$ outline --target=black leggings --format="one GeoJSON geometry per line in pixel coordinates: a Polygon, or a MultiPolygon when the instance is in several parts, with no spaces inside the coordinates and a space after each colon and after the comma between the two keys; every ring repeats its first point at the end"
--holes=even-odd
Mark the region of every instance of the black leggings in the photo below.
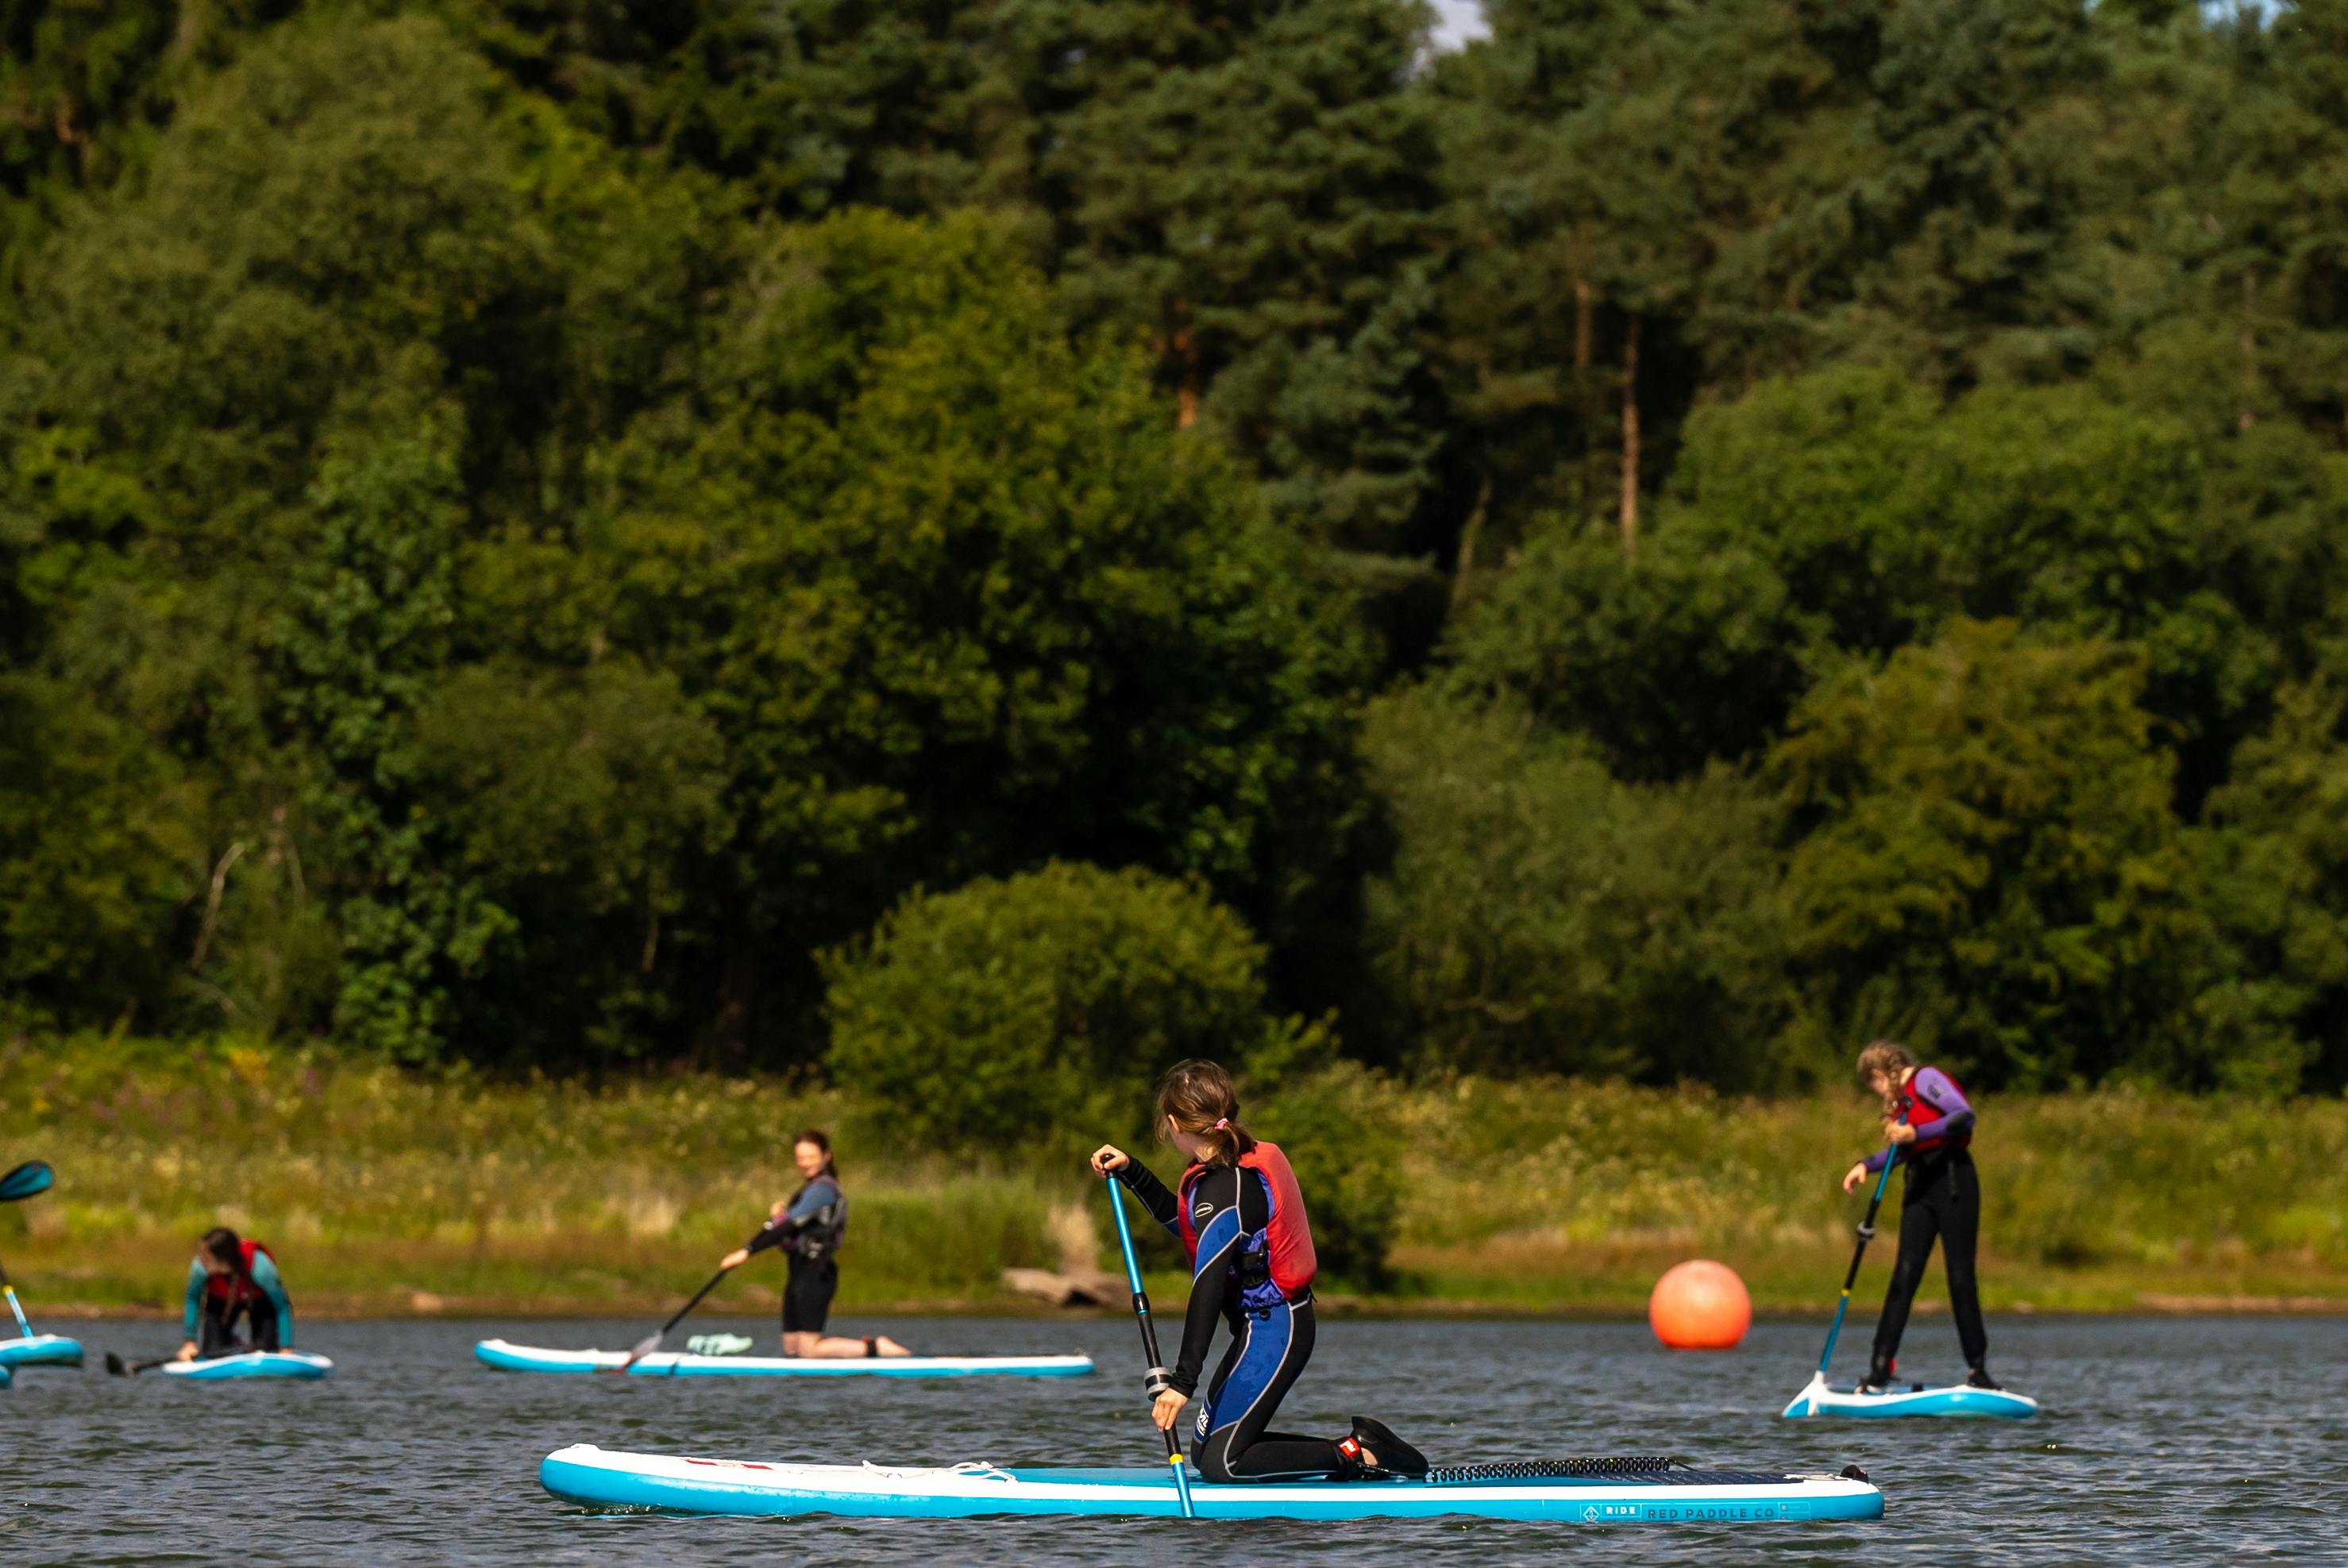
{"type": "Polygon", "coordinates": [[[199,1357],[207,1358],[241,1349],[235,1332],[240,1317],[246,1319],[251,1331],[251,1348],[269,1351],[280,1350],[277,1311],[265,1298],[236,1306],[209,1296],[203,1303],[199,1338],[199,1357]]]}
{"type": "Polygon", "coordinates": [[[786,1335],[797,1333],[825,1334],[828,1323],[829,1309],[838,1286],[838,1266],[830,1256],[811,1260],[794,1254],[789,1258],[787,1284],[781,1308],[781,1332],[786,1335]]]}
{"type": "Polygon", "coordinates": [[[1968,1153],[1962,1151],[1909,1170],[1901,1210],[1897,1255],[1874,1340],[1871,1380],[1883,1381],[1890,1377],[1914,1296],[1936,1238],[1941,1240],[1949,1295],[1962,1348],[1969,1367],[1981,1367],[1986,1356],[1986,1338],[1979,1299],[1975,1268],[1981,1204],[1977,1171],[1968,1153]]]}
{"type": "Polygon", "coordinates": [[[1193,1456],[1202,1477],[1215,1482],[1328,1477],[1341,1473],[1344,1462],[1334,1440],[1267,1431],[1266,1427],[1311,1356],[1317,1332],[1310,1294],[1302,1302],[1275,1302],[1258,1311],[1241,1311],[1233,1343],[1216,1370],[1200,1408],[1193,1456]]]}

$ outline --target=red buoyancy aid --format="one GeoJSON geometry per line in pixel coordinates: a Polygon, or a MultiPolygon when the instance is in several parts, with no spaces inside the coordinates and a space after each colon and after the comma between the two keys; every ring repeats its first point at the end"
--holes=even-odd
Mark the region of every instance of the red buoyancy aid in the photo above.
{"type": "MultiPolygon", "coordinates": [[[[1911,1091],[1914,1078],[1926,1071],[1936,1071],[1945,1078],[1960,1097],[1971,1103],[1962,1085],[1944,1070],[1928,1063],[1919,1066],[1914,1075],[1897,1092],[1897,1102],[1906,1113],[1904,1118],[1911,1126],[1921,1122],[1927,1126],[1945,1114],[1936,1106],[1911,1091]]],[[[1969,1125],[1952,1136],[1943,1135],[1921,1136],[1909,1148],[1910,1156],[1946,1150],[1962,1150],[1969,1147],[1973,1129],[1969,1125]]]]}
{"type": "MultiPolygon", "coordinates": [[[[1262,1241],[1272,1283],[1292,1301],[1310,1288],[1317,1274],[1317,1261],[1305,1205],[1291,1165],[1277,1145],[1260,1142],[1238,1157],[1238,1164],[1262,1176],[1271,1198],[1271,1214],[1262,1241]]],[[[1207,1167],[1194,1165],[1180,1184],[1178,1215],[1181,1237],[1191,1266],[1195,1270],[1199,1240],[1189,1194],[1207,1167]]]]}
{"type": "Polygon", "coordinates": [[[256,1255],[268,1256],[274,1264],[273,1253],[263,1243],[248,1239],[241,1242],[242,1270],[236,1275],[209,1274],[205,1285],[206,1296],[212,1299],[242,1305],[265,1300],[265,1295],[251,1278],[256,1255]]]}

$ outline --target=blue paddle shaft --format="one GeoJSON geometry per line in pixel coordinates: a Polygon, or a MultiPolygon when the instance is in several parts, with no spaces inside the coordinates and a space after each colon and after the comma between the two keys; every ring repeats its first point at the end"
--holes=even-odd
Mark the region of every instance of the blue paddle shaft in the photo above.
{"type": "MultiPolygon", "coordinates": [[[[1848,1308],[1865,1250],[1874,1233],[1874,1223],[1893,1166],[1897,1163],[1900,1149],[1898,1143],[1887,1142],[1886,1157],[1871,1195],[1866,1216],[1859,1227],[1857,1243],[1825,1344],[1818,1368],[1821,1376],[1828,1370],[1848,1308]]],[[[1904,1125],[1908,1112],[1904,1107],[1899,1112],[1898,1122],[1904,1125]]]]}
{"type": "MultiPolygon", "coordinates": [[[[1143,1285],[1125,1210],[1120,1183],[1113,1172],[1106,1175],[1131,1295],[1149,1366],[1153,1373],[1161,1363],[1148,1302],[1143,1285]]],[[[1195,1517],[1183,1456],[1175,1434],[1169,1429],[1163,1434],[1182,1517],[1188,1520],[1195,1517]]]]}
{"type": "Polygon", "coordinates": [[[27,1338],[34,1337],[12,1285],[5,1288],[5,1294],[23,1336],[27,1338]]]}

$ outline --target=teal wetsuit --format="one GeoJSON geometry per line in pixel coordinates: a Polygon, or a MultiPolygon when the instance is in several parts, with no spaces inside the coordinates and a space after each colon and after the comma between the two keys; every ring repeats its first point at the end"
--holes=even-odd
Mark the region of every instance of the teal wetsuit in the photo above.
{"type": "Polygon", "coordinates": [[[183,1310],[183,1338],[198,1341],[201,1353],[208,1356],[232,1348],[234,1327],[240,1315],[250,1317],[254,1343],[264,1349],[290,1348],[294,1342],[294,1320],[290,1299],[273,1257],[248,1243],[247,1276],[214,1275],[206,1270],[201,1258],[191,1262],[183,1310]]]}

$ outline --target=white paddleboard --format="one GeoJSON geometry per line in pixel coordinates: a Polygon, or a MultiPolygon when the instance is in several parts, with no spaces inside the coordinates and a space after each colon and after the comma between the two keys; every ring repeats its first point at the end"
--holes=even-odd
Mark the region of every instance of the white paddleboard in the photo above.
{"type": "Polygon", "coordinates": [[[1965,1419],[2028,1419],[2039,1413],[2037,1400],[2008,1390],[1982,1389],[1964,1385],[1939,1387],[1895,1385],[1882,1393],[1859,1394],[1853,1387],[1832,1387],[1818,1372],[1782,1413],[1784,1418],[1839,1417],[1864,1419],[1929,1417],[1965,1419]]]}
{"type": "Polygon", "coordinates": [[[250,1352],[205,1359],[167,1362],[155,1369],[170,1377],[191,1380],[208,1381],[264,1378],[316,1379],[324,1377],[335,1364],[325,1356],[298,1351],[250,1352]]]}
{"type": "Polygon", "coordinates": [[[626,1352],[613,1350],[561,1350],[514,1345],[499,1337],[476,1343],[476,1357],[489,1366],[510,1371],[565,1374],[624,1372],[633,1376],[705,1377],[829,1377],[870,1376],[908,1378],[980,1376],[1067,1377],[1089,1374],[1095,1368],[1090,1358],[1079,1355],[827,1358],[696,1355],[657,1351],[630,1363],[626,1352]]]}

